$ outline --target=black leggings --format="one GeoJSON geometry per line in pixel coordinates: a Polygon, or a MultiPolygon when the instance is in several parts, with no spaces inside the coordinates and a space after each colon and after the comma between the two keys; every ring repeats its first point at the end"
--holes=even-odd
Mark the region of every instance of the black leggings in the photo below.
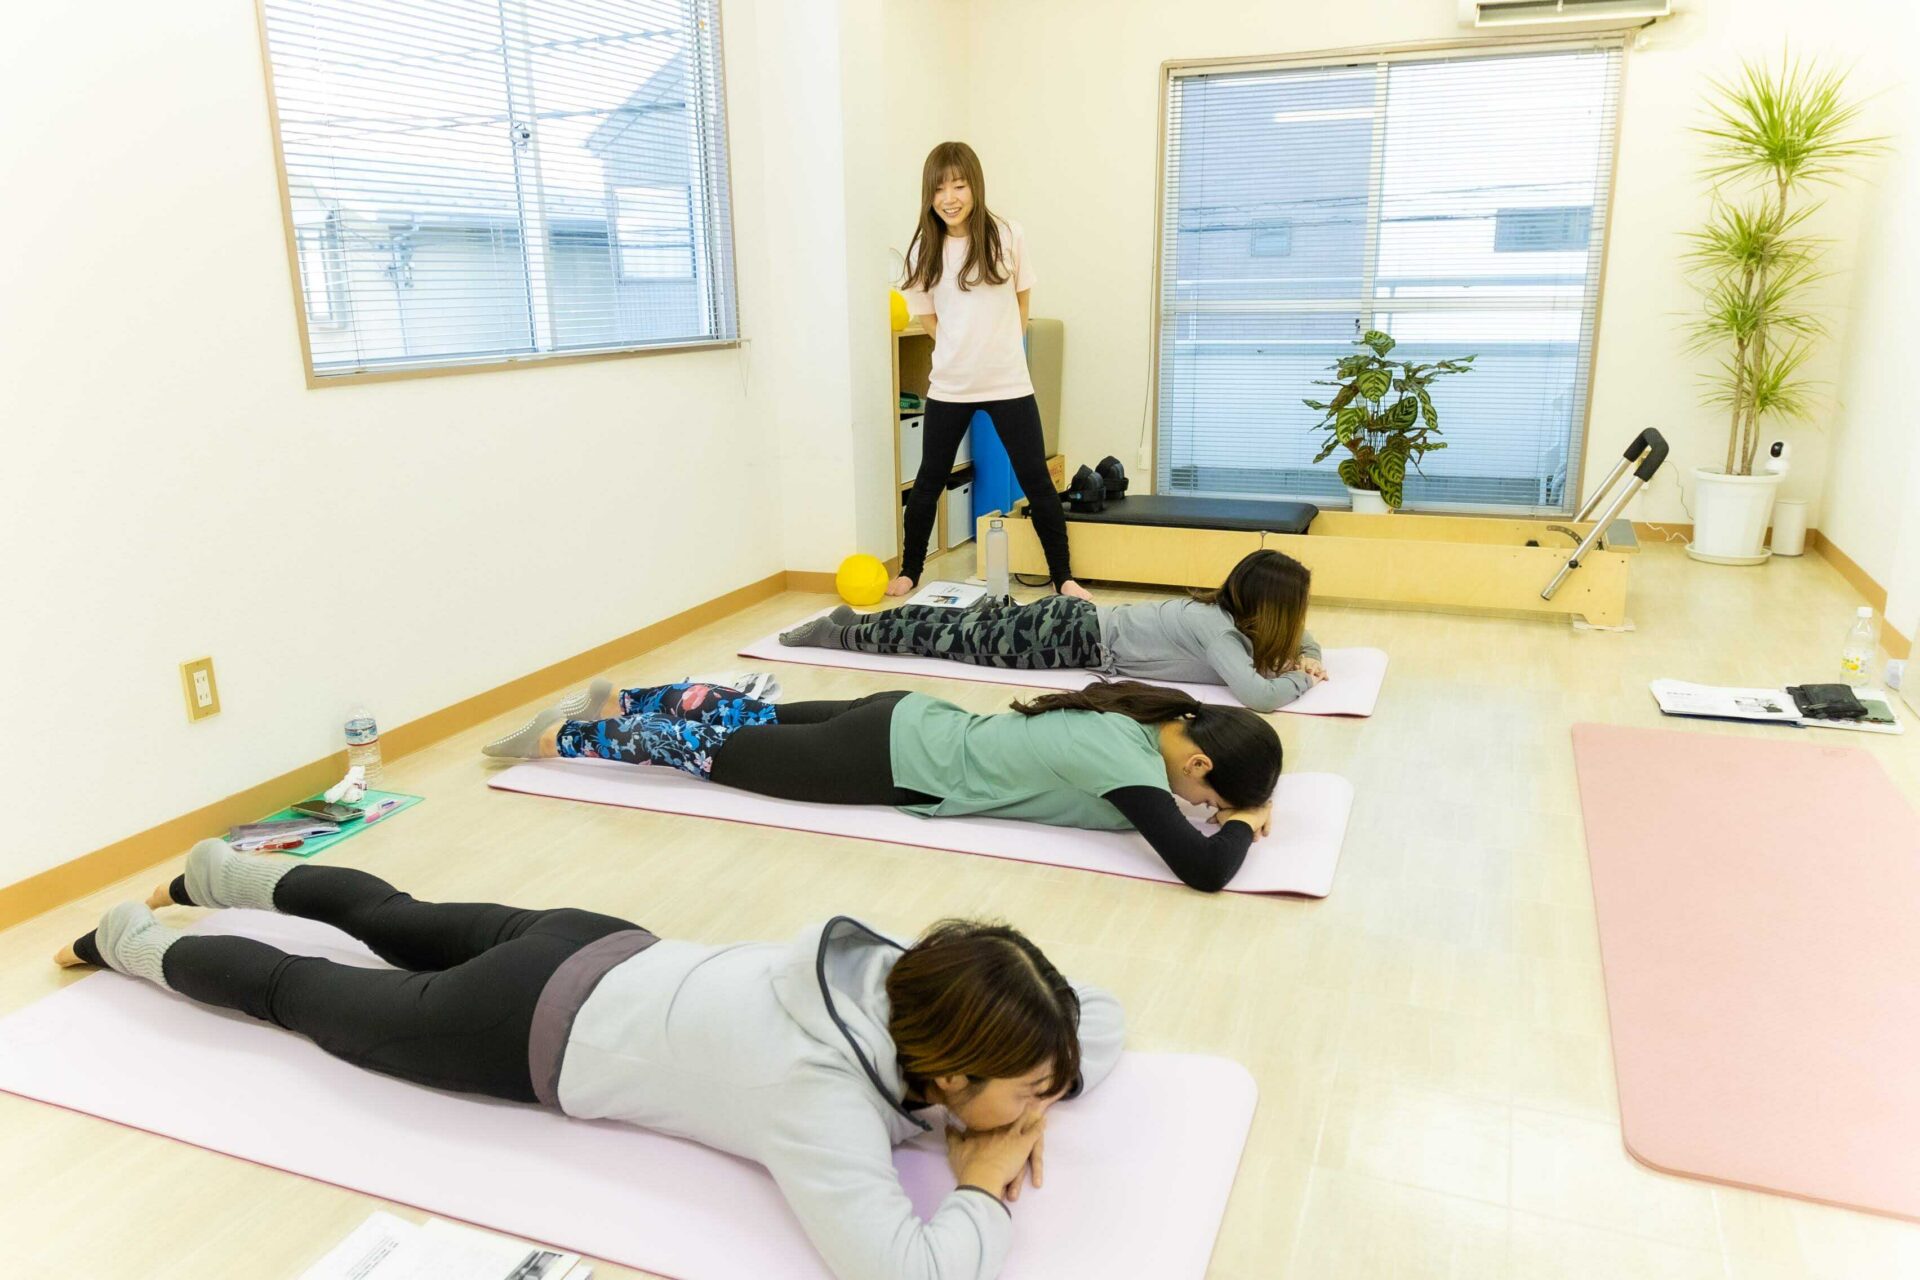
{"type": "Polygon", "coordinates": [[[712,756],[711,780],[723,785],[777,798],[841,804],[905,805],[935,803],[940,798],[894,786],[890,748],[890,724],[895,705],[908,694],[890,690],[850,701],[814,701],[778,704],[778,723],[737,729],[712,756]]]}
{"type": "Polygon", "coordinates": [[[1013,471],[1029,503],[1034,528],[1046,556],[1050,578],[1056,588],[1072,577],[1068,537],[1062,504],[1047,468],[1043,432],[1036,398],[1030,395],[1016,399],[961,404],[928,398],[925,407],[922,459],[907,506],[904,520],[901,574],[918,584],[921,577],[940,496],[948,484],[959,445],[976,411],[987,412],[1007,453],[1013,471]]]}
{"type": "MultiPolygon", "coordinates": [[[[308,864],[290,870],[274,889],[274,906],[283,913],[323,921],[357,938],[396,969],[372,969],[290,954],[249,938],[189,935],[167,949],[163,969],[168,986],[196,1001],[244,1013],[308,1037],[328,1053],[357,1066],[427,1086],[519,1102],[537,1102],[531,1078],[529,1044],[534,1012],[547,979],[577,950],[610,934],[639,928],[627,921],[576,909],[527,910],[492,904],[437,904],[420,902],[376,877],[354,869],[308,864]]],[[[83,941],[82,958],[99,964],[91,933],[83,941]]],[[[184,902],[183,885],[176,880],[173,897],[184,902]]]]}

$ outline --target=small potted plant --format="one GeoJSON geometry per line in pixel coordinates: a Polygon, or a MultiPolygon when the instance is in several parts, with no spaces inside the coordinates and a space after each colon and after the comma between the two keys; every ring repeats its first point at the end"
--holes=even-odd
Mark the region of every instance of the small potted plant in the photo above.
{"type": "Polygon", "coordinates": [[[1350,495],[1354,512],[1385,513],[1402,505],[1405,472],[1427,453],[1445,448],[1428,386],[1438,376],[1468,372],[1475,355],[1424,364],[1387,359],[1397,342],[1381,330],[1369,330],[1354,342],[1364,349],[1341,359],[1332,367],[1336,378],[1315,380],[1315,384],[1339,388],[1329,402],[1307,399],[1304,404],[1325,416],[1314,428],[1327,434],[1315,461],[1316,465],[1342,447],[1350,454],[1338,463],[1338,472],[1350,495]]]}
{"type": "Polygon", "coordinates": [[[1882,140],[1851,135],[1860,110],[1844,96],[1844,73],[1785,58],[1777,69],[1748,62],[1735,80],[1713,82],[1708,122],[1696,130],[1708,140],[1706,176],[1712,187],[1712,209],[1703,228],[1693,233],[1687,264],[1704,297],[1704,308],[1691,327],[1692,349],[1719,356],[1720,366],[1710,378],[1708,401],[1728,411],[1727,447],[1723,467],[1694,467],[1694,535],[1688,549],[1693,558],[1724,564],[1758,564],[1769,556],[1764,543],[1780,475],[1755,470],[1756,457],[1769,424],[1787,418],[1808,418],[1814,406],[1803,367],[1826,327],[1809,303],[1809,290],[1821,277],[1822,242],[1806,233],[1805,222],[1818,206],[1807,188],[1840,181],[1853,161],[1882,150],[1882,140]]]}

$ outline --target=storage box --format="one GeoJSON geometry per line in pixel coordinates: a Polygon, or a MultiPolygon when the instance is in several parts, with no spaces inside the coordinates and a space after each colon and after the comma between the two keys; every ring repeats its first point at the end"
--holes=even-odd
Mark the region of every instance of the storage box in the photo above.
{"type": "Polygon", "coordinates": [[[961,438],[956,453],[954,466],[957,467],[971,464],[973,457],[973,438],[972,423],[980,420],[984,415],[976,414],[961,438]]]}
{"type": "Polygon", "coordinates": [[[946,494],[945,517],[945,545],[950,549],[972,539],[974,535],[973,498],[973,477],[969,475],[949,484],[946,494]]]}
{"type": "Polygon", "coordinates": [[[899,418],[899,476],[902,483],[910,482],[918,473],[923,453],[924,414],[917,414],[912,416],[899,418]]]}
{"type": "Polygon", "coordinates": [[[1047,465],[1049,474],[1056,492],[1063,492],[1068,486],[1065,455],[1061,454],[1055,454],[1047,457],[1047,465]]]}

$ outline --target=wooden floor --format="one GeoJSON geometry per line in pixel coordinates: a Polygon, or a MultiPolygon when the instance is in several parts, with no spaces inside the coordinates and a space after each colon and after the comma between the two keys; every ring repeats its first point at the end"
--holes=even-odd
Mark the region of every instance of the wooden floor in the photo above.
{"type": "MultiPolygon", "coordinates": [[[[1362,721],[1279,716],[1289,767],[1342,772],[1357,784],[1356,809],[1334,893],[1324,902],[1199,895],[1170,886],[1009,862],[490,792],[478,749],[506,720],[391,764],[389,784],[429,802],[325,856],[377,872],[422,896],[596,907],[696,940],[787,937],[805,922],[846,911],[904,935],[946,914],[1000,916],[1028,928],[1066,971],[1116,991],[1128,1009],[1134,1048],[1218,1053],[1244,1062],[1259,1080],[1261,1101],[1210,1274],[1223,1280],[1556,1277],[1764,1280],[1920,1277],[1920,1227],[1654,1173],[1623,1151],[1568,727],[1580,721],[1661,724],[1645,685],[1653,677],[1759,685],[1831,678],[1857,596],[1815,556],[1750,569],[1705,567],[1657,544],[1634,564],[1634,634],[1581,633],[1563,623],[1320,607],[1310,625],[1325,646],[1380,645],[1393,659],[1376,716],[1362,721]]],[[[15,1276],[254,1278],[296,1275],[376,1206],[377,1201],[52,1108],[0,1096],[0,1233],[15,1276]]],[[[150,889],[153,873],[0,934],[0,1010],[15,1008],[72,981],[45,961],[114,901],[150,889]]],[[[752,608],[613,672],[630,685],[737,667],[735,646],[821,603],[793,594],[752,608]]],[[[1873,751],[1920,804],[1920,731],[1899,739],[1853,734],[1840,741],[1873,751]]],[[[788,698],[853,696],[880,687],[860,673],[781,667],[788,698]]],[[[1008,689],[970,682],[901,681],[984,712],[1005,705],[1008,689]]],[[[1786,732],[1667,720],[1678,732],[1786,732]]],[[[604,1278],[643,1274],[604,1265],[604,1278]]]]}

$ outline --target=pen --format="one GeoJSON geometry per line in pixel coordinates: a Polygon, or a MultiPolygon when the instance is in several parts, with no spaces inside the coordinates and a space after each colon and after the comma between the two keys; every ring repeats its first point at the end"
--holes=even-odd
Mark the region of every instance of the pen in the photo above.
{"type": "Polygon", "coordinates": [[[363,826],[373,823],[386,816],[400,805],[400,801],[396,799],[388,799],[382,801],[370,812],[363,819],[363,826]]]}

